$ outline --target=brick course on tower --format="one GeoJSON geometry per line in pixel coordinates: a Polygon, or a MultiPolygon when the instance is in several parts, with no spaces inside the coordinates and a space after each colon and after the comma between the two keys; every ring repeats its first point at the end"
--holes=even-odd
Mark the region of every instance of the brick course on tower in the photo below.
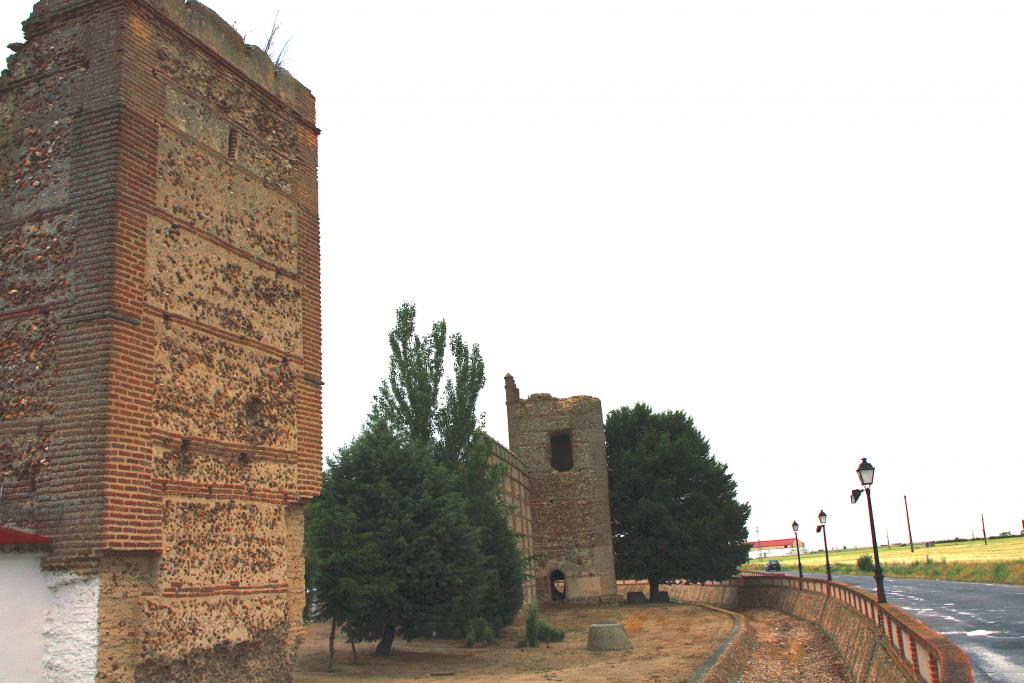
{"type": "Polygon", "coordinates": [[[312,94],[202,4],[177,0],[40,0],[24,26],[26,37],[0,81],[0,401],[0,525],[30,530],[52,539],[42,564],[53,599],[45,617],[48,633],[77,649],[79,661],[47,642],[43,675],[52,680],[78,680],[91,674],[99,680],[288,680],[303,621],[302,505],[319,491],[321,469],[319,230],[317,200],[317,132],[312,94]],[[80,609],[69,626],[61,604],[80,609]]]}
{"type": "Polygon", "coordinates": [[[528,470],[538,599],[542,601],[565,598],[571,601],[617,601],[613,558],[604,427],[600,400],[583,395],[560,400],[548,394],[534,394],[522,400],[512,375],[505,375],[509,433],[509,448],[526,462],[528,470]]]}

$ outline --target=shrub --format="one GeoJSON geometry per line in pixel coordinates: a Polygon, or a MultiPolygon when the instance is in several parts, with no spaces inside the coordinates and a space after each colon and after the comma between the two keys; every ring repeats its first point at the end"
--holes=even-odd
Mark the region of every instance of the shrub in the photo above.
{"type": "Polygon", "coordinates": [[[469,620],[465,628],[465,641],[466,647],[472,647],[478,643],[485,645],[490,645],[496,643],[496,636],[493,628],[487,619],[480,617],[469,620]]]}
{"type": "Polygon", "coordinates": [[[481,630],[481,640],[487,645],[494,644],[497,640],[497,633],[489,621],[485,621],[481,630]]]}
{"type": "Polygon", "coordinates": [[[537,647],[540,642],[549,643],[555,643],[564,641],[565,634],[563,630],[553,627],[540,619],[537,606],[532,604],[527,612],[525,637],[519,643],[519,647],[537,647]]]}
{"type": "Polygon", "coordinates": [[[539,619],[538,608],[536,604],[529,606],[526,618],[525,636],[524,639],[528,647],[537,647],[539,639],[538,634],[538,625],[539,619]]]}
{"type": "Polygon", "coordinates": [[[551,643],[563,642],[565,635],[563,630],[553,627],[541,620],[538,625],[538,639],[540,642],[551,643]]]}
{"type": "Polygon", "coordinates": [[[861,555],[857,560],[857,569],[864,571],[872,571],[874,568],[873,559],[868,555],[861,555]]]}

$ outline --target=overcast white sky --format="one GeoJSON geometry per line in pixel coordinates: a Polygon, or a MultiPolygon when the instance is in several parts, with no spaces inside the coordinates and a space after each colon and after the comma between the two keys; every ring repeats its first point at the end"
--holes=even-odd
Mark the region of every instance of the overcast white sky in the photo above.
{"type": "MultiPolygon", "coordinates": [[[[424,330],[437,317],[481,346],[489,374],[482,401],[491,433],[507,441],[502,375],[513,372],[523,392],[598,395],[606,411],[639,401],[690,413],[739,482],[741,499],[751,502],[750,539],[786,537],[795,517],[812,547],[818,509],[830,512],[830,541],[837,546],[869,543],[865,504],[849,505],[861,456],[877,466],[876,507],[879,535],[906,540],[902,495],[909,495],[916,540],[978,534],[983,512],[990,533],[1021,529],[1024,440],[1024,323],[1021,309],[1024,206],[1024,2],[920,2],[685,2],[378,0],[345,1],[207,0],[207,4],[260,43],[280,8],[281,40],[291,38],[285,64],[318,98],[323,266],[325,450],[334,451],[358,430],[386,368],[388,331],[400,301],[416,301],[424,330]]],[[[17,40],[31,0],[0,2],[0,45],[17,40]]]]}

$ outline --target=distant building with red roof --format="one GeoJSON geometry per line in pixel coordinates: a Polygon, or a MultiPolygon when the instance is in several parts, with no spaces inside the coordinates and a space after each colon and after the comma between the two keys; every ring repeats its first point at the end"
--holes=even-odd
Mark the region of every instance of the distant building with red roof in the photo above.
{"type": "Polygon", "coordinates": [[[805,547],[805,543],[794,538],[786,538],[781,539],[758,541],[752,542],[749,554],[750,559],[783,556],[795,553],[797,542],[802,551],[805,547]]]}

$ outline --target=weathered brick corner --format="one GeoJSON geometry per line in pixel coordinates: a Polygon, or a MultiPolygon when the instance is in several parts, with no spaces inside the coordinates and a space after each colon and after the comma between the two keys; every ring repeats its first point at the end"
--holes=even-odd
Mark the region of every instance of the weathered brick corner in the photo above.
{"type": "MultiPolygon", "coordinates": [[[[53,539],[42,568],[61,578],[61,592],[78,580],[85,596],[96,594],[96,626],[93,664],[98,680],[287,680],[303,623],[302,509],[320,488],[321,466],[319,230],[317,199],[317,132],[312,94],[202,4],[177,0],[41,0],[25,24],[25,38],[0,81],[0,280],[0,525],[30,529],[53,539]]],[[[88,664],[65,662],[53,655],[48,675],[88,664]]]]}

